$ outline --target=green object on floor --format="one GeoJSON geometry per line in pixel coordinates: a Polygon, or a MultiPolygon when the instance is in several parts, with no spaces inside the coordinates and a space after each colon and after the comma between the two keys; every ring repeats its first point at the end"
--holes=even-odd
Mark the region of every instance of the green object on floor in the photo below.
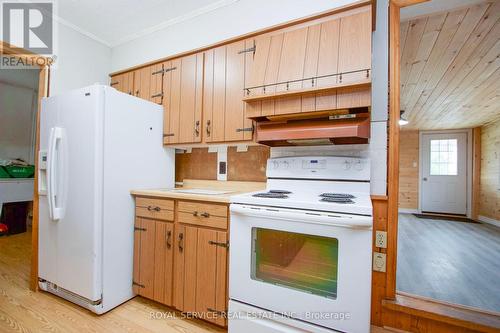
{"type": "Polygon", "coordinates": [[[31,178],[34,174],[34,166],[32,165],[26,166],[10,165],[4,167],[10,175],[14,178],[31,178]]]}
{"type": "Polygon", "coordinates": [[[11,177],[8,172],[7,172],[3,166],[0,166],[0,178],[11,178],[11,177]]]}

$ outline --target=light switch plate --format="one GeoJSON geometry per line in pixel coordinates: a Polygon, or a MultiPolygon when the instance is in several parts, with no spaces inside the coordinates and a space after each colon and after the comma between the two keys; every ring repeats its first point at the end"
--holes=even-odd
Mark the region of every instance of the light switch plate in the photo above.
{"type": "Polygon", "coordinates": [[[386,272],[386,255],[385,253],[375,252],[373,254],[373,270],[375,271],[382,272],[386,272]]]}
{"type": "Polygon", "coordinates": [[[375,247],[382,248],[387,248],[387,232],[385,231],[376,231],[375,240],[375,247]]]}

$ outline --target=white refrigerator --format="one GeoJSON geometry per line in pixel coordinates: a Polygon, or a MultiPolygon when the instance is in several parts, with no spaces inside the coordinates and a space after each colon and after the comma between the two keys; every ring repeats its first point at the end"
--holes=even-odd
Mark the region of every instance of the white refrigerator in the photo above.
{"type": "Polygon", "coordinates": [[[41,289],[55,294],[99,314],[103,313],[132,298],[134,214],[134,200],[129,190],[140,188],[172,188],[174,184],[174,150],[162,147],[163,111],[161,106],[120,92],[108,86],[94,85],[42,100],[40,119],[40,140],[38,180],[39,213],[39,285],[41,289]]]}

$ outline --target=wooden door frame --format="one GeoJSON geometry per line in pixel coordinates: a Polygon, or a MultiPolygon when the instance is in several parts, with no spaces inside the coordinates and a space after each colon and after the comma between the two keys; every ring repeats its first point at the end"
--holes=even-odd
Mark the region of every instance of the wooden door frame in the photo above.
{"type": "Polygon", "coordinates": [[[419,131],[419,170],[418,174],[419,180],[418,184],[419,188],[418,201],[418,211],[421,215],[422,213],[423,188],[422,183],[423,158],[424,154],[423,147],[423,136],[426,134],[451,134],[464,133],[467,135],[466,148],[466,217],[471,218],[472,210],[473,175],[473,129],[458,129],[456,130],[427,130],[419,131]]]}
{"type": "Polygon", "coordinates": [[[37,192],[38,194],[38,155],[40,136],[39,138],[41,101],[43,97],[47,97],[49,93],[50,65],[53,60],[47,57],[41,56],[22,49],[16,48],[6,42],[0,41],[0,55],[6,55],[31,63],[39,64],[40,72],[39,71],[38,90],[38,106],[36,118],[36,130],[35,153],[35,167],[33,201],[32,240],[31,269],[29,283],[30,288],[32,291],[36,291],[38,287],[38,240],[39,202],[37,192]],[[42,60],[39,62],[35,61],[37,60],[42,60]]]}

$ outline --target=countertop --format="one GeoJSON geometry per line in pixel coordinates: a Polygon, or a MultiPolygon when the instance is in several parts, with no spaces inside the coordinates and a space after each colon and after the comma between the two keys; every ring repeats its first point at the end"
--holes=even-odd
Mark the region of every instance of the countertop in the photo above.
{"type": "Polygon", "coordinates": [[[196,189],[219,190],[231,191],[230,193],[210,195],[204,194],[183,193],[167,189],[137,189],[131,190],[131,194],[135,196],[143,196],[161,198],[179,199],[201,201],[221,203],[229,203],[231,196],[243,193],[251,192],[265,189],[267,183],[263,182],[232,181],[198,180],[184,179],[182,187],[176,187],[176,189],[196,189]]]}

